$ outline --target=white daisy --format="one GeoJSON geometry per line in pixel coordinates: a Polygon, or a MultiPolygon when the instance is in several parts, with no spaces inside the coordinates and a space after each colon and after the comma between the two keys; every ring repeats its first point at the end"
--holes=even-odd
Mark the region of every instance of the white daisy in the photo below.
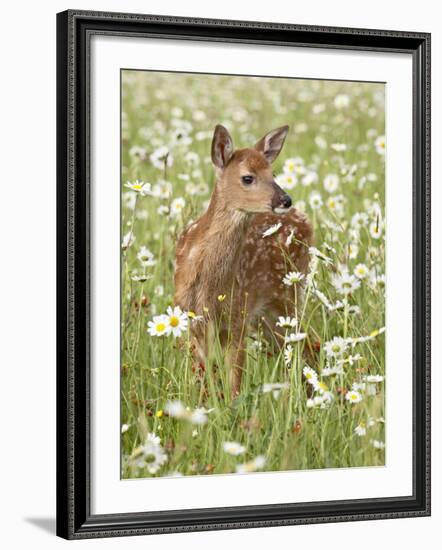
{"type": "Polygon", "coordinates": [[[193,196],[197,194],[197,187],[195,183],[191,181],[188,181],[185,186],[185,190],[187,194],[193,196]]]}
{"type": "Polygon", "coordinates": [[[169,207],[166,205],[160,205],[157,209],[157,213],[160,215],[168,215],[169,213],[169,207]]]}
{"type": "Polygon", "coordinates": [[[146,154],[147,152],[145,148],[137,145],[133,145],[129,150],[129,154],[131,157],[135,157],[141,159],[139,160],[143,160],[146,158],[146,154]]]}
{"type": "Polygon", "coordinates": [[[137,255],[137,257],[139,261],[144,267],[153,266],[156,264],[156,260],[154,260],[154,256],[152,252],[144,246],[142,246],[139,251],[137,255]]]}
{"type": "Polygon", "coordinates": [[[189,418],[189,420],[192,424],[201,425],[207,423],[208,419],[207,415],[208,411],[204,408],[196,408],[191,414],[189,418]]]}
{"type": "Polygon", "coordinates": [[[193,116],[193,120],[198,121],[202,121],[206,119],[206,114],[204,111],[200,110],[195,110],[193,113],[192,118],[193,116]]]}
{"type": "Polygon", "coordinates": [[[167,414],[171,417],[178,418],[185,418],[187,414],[186,408],[180,400],[174,400],[172,401],[168,401],[165,406],[164,409],[167,414]]]}
{"type": "Polygon", "coordinates": [[[369,273],[369,271],[368,267],[364,264],[361,263],[356,265],[353,272],[356,277],[361,280],[366,278],[369,273]]]}
{"type": "Polygon", "coordinates": [[[180,217],[186,204],[186,200],[182,197],[178,197],[173,200],[170,206],[170,215],[173,217],[180,217]]]}
{"type": "Polygon", "coordinates": [[[379,239],[382,235],[382,225],[379,220],[372,222],[369,227],[369,230],[370,234],[373,239],[379,239]]]}
{"type": "Polygon", "coordinates": [[[382,450],[383,449],[385,449],[385,444],[383,441],[375,440],[371,440],[371,443],[374,448],[382,450]]]}
{"type": "Polygon", "coordinates": [[[354,354],[356,355],[349,355],[344,359],[342,359],[338,360],[338,364],[343,365],[343,364],[347,364],[351,366],[353,366],[355,362],[360,360],[363,357],[359,354],[354,354]]]}
{"type": "Polygon", "coordinates": [[[184,420],[196,425],[202,425],[207,423],[208,419],[207,415],[215,409],[196,408],[192,411],[189,407],[185,407],[181,401],[177,400],[172,401],[168,401],[165,406],[165,412],[171,417],[184,420]]]}
{"type": "Polygon", "coordinates": [[[153,186],[152,191],[152,195],[157,198],[164,199],[168,199],[171,197],[172,191],[172,185],[169,181],[163,180],[159,180],[158,183],[153,186]]]}
{"type": "Polygon", "coordinates": [[[157,296],[163,296],[164,294],[164,289],[163,285],[157,285],[154,289],[154,294],[157,296]]]}
{"type": "Polygon", "coordinates": [[[379,273],[378,273],[376,269],[372,269],[370,272],[369,277],[369,283],[372,288],[381,287],[385,287],[386,279],[385,274],[379,273]]]}
{"type": "Polygon", "coordinates": [[[292,229],[286,239],[285,244],[286,247],[289,247],[292,243],[295,233],[295,229],[292,229]]]}
{"type": "Polygon", "coordinates": [[[339,178],[340,177],[335,174],[327,174],[324,179],[324,189],[329,193],[333,193],[338,190],[339,184],[339,178]]]}
{"type": "Polygon", "coordinates": [[[335,144],[331,144],[330,146],[334,151],[339,152],[343,152],[347,150],[347,145],[342,143],[333,143],[335,144]]]}
{"type": "Polygon", "coordinates": [[[292,363],[294,350],[292,346],[290,344],[286,346],[284,350],[284,358],[286,365],[290,365],[292,363]]]}
{"type": "Polygon", "coordinates": [[[354,242],[349,242],[346,247],[347,249],[348,258],[351,259],[356,259],[358,255],[359,251],[359,245],[354,242]]]}
{"type": "Polygon", "coordinates": [[[200,162],[200,158],[198,154],[192,151],[188,151],[184,156],[185,161],[189,164],[193,165],[194,166],[198,165],[200,162]]]}
{"type": "Polygon", "coordinates": [[[292,286],[302,281],[305,277],[306,276],[302,273],[298,272],[290,272],[284,276],[283,280],[282,280],[284,284],[288,286],[292,286]]]}
{"type": "Polygon", "coordinates": [[[256,471],[261,469],[265,466],[266,459],[265,457],[260,455],[256,457],[250,461],[244,464],[237,465],[236,468],[236,472],[239,473],[248,473],[256,471]]]}
{"type": "Polygon", "coordinates": [[[174,337],[180,337],[183,332],[187,330],[188,323],[188,319],[187,314],[183,312],[179,306],[175,306],[173,309],[170,305],[167,309],[167,316],[166,314],[167,322],[167,334],[173,334],[174,337]]]}
{"type": "Polygon", "coordinates": [[[321,136],[319,135],[314,138],[314,141],[317,147],[321,149],[326,149],[327,147],[327,141],[321,136]]]}
{"type": "Polygon", "coordinates": [[[344,271],[343,273],[332,275],[332,284],[340,294],[345,295],[345,296],[353,292],[359,288],[361,283],[355,276],[348,273],[349,272],[344,271]]]}
{"type": "Polygon", "coordinates": [[[384,376],[380,375],[366,375],[364,378],[364,380],[368,383],[379,383],[383,381],[384,380],[384,376]]]}
{"type": "Polygon", "coordinates": [[[316,183],[319,180],[318,175],[315,171],[311,170],[308,170],[301,180],[302,185],[306,187],[316,183]]]}
{"type": "Polygon", "coordinates": [[[375,148],[378,154],[382,156],[386,155],[385,154],[386,144],[386,140],[384,135],[377,137],[374,143],[375,148]]]}
{"type": "Polygon", "coordinates": [[[285,338],[285,342],[288,343],[293,343],[298,342],[303,340],[307,337],[307,333],[303,333],[300,332],[296,333],[292,333],[288,334],[285,338]]]}
{"type": "Polygon", "coordinates": [[[314,191],[310,194],[309,201],[310,207],[315,210],[321,208],[321,207],[323,203],[321,195],[318,191],[314,191]]]}
{"type": "Polygon", "coordinates": [[[144,273],[140,275],[134,274],[131,276],[131,280],[135,281],[136,282],[144,282],[152,278],[152,275],[144,273]]]}
{"type": "Polygon", "coordinates": [[[363,382],[354,382],[352,385],[351,390],[364,392],[366,388],[366,384],[363,382]]]}
{"type": "Polygon", "coordinates": [[[179,146],[186,146],[192,144],[192,139],[186,130],[180,127],[180,128],[175,129],[172,133],[170,137],[170,147],[173,148],[179,146]]]}
{"type": "Polygon", "coordinates": [[[127,187],[133,191],[143,196],[150,194],[151,190],[151,184],[147,182],[137,180],[134,182],[127,181],[127,182],[124,187],[127,187]]]}
{"type": "Polygon", "coordinates": [[[148,322],[148,331],[151,336],[160,336],[167,335],[169,330],[168,325],[168,317],[163,314],[159,315],[153,317],[153,320],[148,322]]]}
{"type": "Polygon", "coordinates": [[[332,357],[341,357],[348,347],[348,343],[347,340],[336,335],[333,339],[325,343],[324,348],[327,356],[332,357]]]}
{"type": "Polygon", "coordinates": [[[294,158],[290,158],[285,161],[284,165],[283,170],[285,174],[292,174],[296,173],[298,168],[304,166],[304,160],[300,157],[296,157],[294,158]]]}
{"type": "Polygon", "coordinates": [[[270,236],[274,234],[282,227],[282,223],[280,222],[278,222],[278,223],[271,226],[261,234],[263,238],[270,236]]]}
{"type": "Polygon", "coordinates": [[[325,104],[321,103],[313,105],[312,110],[313,113],[315,114],[319,114],[325,111],[326,107],[325,104]]]}
{"type": "Polygon", "coordinates": [[[344,203],[342,199],[342,195],[337,195],[339,196],[328,197],[326,201],[326,205],[329,210],[339,217],[342,217],[344,214],[344,203]]]}
{"type": "Polygon", "coordinates": [[[364,422],[360,422],[358,426],[356,426],[354,430],[355,434],[359,436],[360,437],[365,436],[367,432],[366,429],[366,427],[364,422]]]}
{"type": "Polygon", "coordinates": [[[324,254],[318,249],[315,247],[309,247],[309,254],[315,257],[316,257],[322,261],[327,264],[332,264],[333,260],[329,257],[324,254]]]}
{"type": "Polygon", "coordinates": [[[150,474],[156,474],[162,466],[168,459],[167,455],[164,451],[160,444],[160,439],[152,433],[149,433],[143,446],[135,451],[134,456],[134,463],[138,468],[147,469],[150,474]]]}
{"type": "Polygon", "coordinates": [[[329,391],[323,391],[321,395],[323,401],[321,405],[321,408],[325,408],[329,405],[330,405],[334,398],[333,394],[329,391]]]}
{"type": "Polygon", "coordinates": [[[345,395],[345,399],[351,403],[354,404],[358,403],[362,401],[362,397],[361,393],[355,390],[349,390],[345,395]]]}
{"type": "Polygon", "coordinates": [[[354,345],[358,343],[363,343],[374,339],[379,335],[385,332],[385,327],[381,327],[380,329],[376,329],[373,331],[367,336],[363,336],[352,338],[350,340],[351,344],[354,345]]]}
{"type": "Polygon", "coordinates": [[[272,393],[273,398],[278,399],[281,391],[289,388],[289,386],[290,386],[288,382],[283,382],[285,383],[269,383],[263,384],[261,390],[263,394],[268,393],[272,393]]]}
{"type": "Polygon", "coordinates": [[[338,109],[343,109],[349,106],[350,102],[350,98],[348,95],[344,94],[338,94],[334,99],[334,106],[338,109]]]}
{"type": "Polygon", "coordinates": [[[291,173],[285,173],[277,176],[276,180],[278,184],[282,189],[289,190],[293,189],[297,184],[298,183],[296,175],[291,173]]]}
{"type": "Polygon", "coordinates": [[[326,377],[334,375],[340,375],[344,373],[342,366],[331,367],[327,366],[328,367],[323,368],[321,372],[321,377],[326,377]]]}
{"type": "Polygon", "coordinates": [[[123,250],[127,250],[134,242],[135,241],[135,237],[132,231],[129,231],[128,233],[123,236],[122,245],[121,245],[123,250]]]}
{"type": "Polygon", "coordinates": [[[314,386],[316,386],[318,382],[318,376],[316,372],[310,367],[306,365],[303,369],[303,373],[305,378],[308,383],[314,386]]]}
{"type": "Polygon", "coordinates": [[[364,212],[357,212],[352,216],[351,223],[352,227],[357,228],[355,229],[360,229],[368,224],[368,215],[364,212]]]}
{"type": "Polygon", "coordinates": [[[223,443],[223,450],[227,453],[233,456],[238,456],[246,451],[246,448],[240,444],[236,442],[230,441],[228,441],[223,443]]]}
{"type": "Polygon", "coordinates": [[[275,325],[284,328],[295,328],[297,325],[297,319],[293,317],[294,318],[292,318],[288,316],[286,317],[280,316],[277,321],[275,325]]]}
{"type": "Polygon", "coordinates": [[[170,153],[168,146],[159,146],[150,156],[150,160],[153,166],[159,169],[164,169],[165,166],[170,167],[173,165],[173,157],[170,153]]]}
{"type": "Polygon", "coordinates": [[[127,191],[122,193],[122,203],[124,207],[130,210],[134,209],[136,203],[137,193],[131,192],[132,191],[127,191]]]}
{"type": "Polygon", "coordinates": [[[199,196],[203,196],[208,194],[209,192],[209,188],[207,184],[203,182],[197,185],[197,195],[199,196]]]}
{"type": "Polygon", "coordinates": [[[313,398],[313,406],[319,408],[325,408],[325,401],[323,397],[324,396],[318,395],[313,398]]]}

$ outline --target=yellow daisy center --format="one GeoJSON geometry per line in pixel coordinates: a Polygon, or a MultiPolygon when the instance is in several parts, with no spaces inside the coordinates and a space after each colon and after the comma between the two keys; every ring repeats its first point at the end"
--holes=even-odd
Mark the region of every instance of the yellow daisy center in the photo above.
{"type": "Polygon", "coordinates": [[[166,327],[165,323],[161,322],[159,323],[157,323],[155,328],[157,332],[163,332],[166,328],[166,327]]]}
{"type": "Polygon", "coordinates": [[[177,327],[179,325],[179,321],[178,317],[174,316],[171,316],[169,322],[170,326],[175,327],[177,327]]]}

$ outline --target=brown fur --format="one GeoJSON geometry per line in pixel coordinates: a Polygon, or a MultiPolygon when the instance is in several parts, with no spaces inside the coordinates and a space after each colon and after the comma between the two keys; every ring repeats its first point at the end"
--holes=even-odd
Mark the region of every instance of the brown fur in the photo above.
{"type": "Polygon", "coordinates": [[[283,275],[292,270],[307,273],[309,259],[308,250],[312,237],[312,228],[306,217],[293,208],[282,214],[274,214],[273,210],[287,196],[274,181],[270,164],[280,151],[287,131],[287,126],[269,133],[253,147],[234,151],[227,129],[217,126],[212,147],[212,156],[217,172],[217,180],[208,209],[198,220],[189,225],[179,238],[176,247],[175,303],[183,309],[204,316],[203,322],[193,324],[193,332],[200,360],[204,360],[208,350],[208,326],[215,322],[226,350],[228,361],[231,365],[232,394],[237,395],[240,390],[244,352],[243,341],[248,326],[257,324],[263,317],[265,330],[274,337],[275,322],[279,315],[295,315],[302,298],[302,284],[295,291],[282,283],[283,275]],[[263,238],[264,231],[277,222],[283,223],[277,234],[263,238]],[[247,186],[241,183],[241,177],[253,173],[254,183],[247,186]],[[285,243],[292,230],[294,234],[291,244],[285,243]],[[218,299],[219,295],[227,295],[223,302],[218,299]]]}

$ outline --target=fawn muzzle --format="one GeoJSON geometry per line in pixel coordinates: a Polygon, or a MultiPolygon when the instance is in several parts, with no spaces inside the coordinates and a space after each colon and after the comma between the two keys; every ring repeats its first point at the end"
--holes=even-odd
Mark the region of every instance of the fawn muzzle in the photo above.
{"type": "Polygon", "coordinates": [[[272,210],[278,213],[286,212],[292,205],[292,200],[290,196],[282,190],[282,189],[277,183],[273,181],[272,184],[274,191],[273,197],[271,202],[272,210]]]}

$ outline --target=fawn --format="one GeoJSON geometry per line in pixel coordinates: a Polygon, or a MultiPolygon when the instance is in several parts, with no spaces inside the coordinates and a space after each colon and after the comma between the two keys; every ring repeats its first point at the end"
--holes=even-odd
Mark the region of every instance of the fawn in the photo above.
{"type": "Polygon", "coordinates": [[[192,323],[193,340],[199,360],[203,362],[207,356],[210,336],[209,326],[216,326],[230,369],[229,376],[233,398],[240,393],[245,351],[243,343],[247,328],[260,324],[270,340],[278,342],[275,326],[278,316],[287,315],[295,316],[302,299],[302,283],[298,283],[294,289],[283,284],[282,279],[287,272],[294,270],[304,273],[308,271],[309,257],[308,249],[312,239],[312,228],[306,216],[293,208],[291,198],[275,182],[271,165],[282,149],[288,130],[288,125],[269,132],[252,147],[234,150],[232,139],[226,128],[218,124],[215,129],[212,144],[212,159],[216,172],[216,182],[207,211],[185,229],[177,241],[175,277],[175,303],[186,311],[192,311],[201,316],[201,321],[192,323]],[[277,222],[283,224],[273,236],[263,237],[264,231],[277,222]]]}

